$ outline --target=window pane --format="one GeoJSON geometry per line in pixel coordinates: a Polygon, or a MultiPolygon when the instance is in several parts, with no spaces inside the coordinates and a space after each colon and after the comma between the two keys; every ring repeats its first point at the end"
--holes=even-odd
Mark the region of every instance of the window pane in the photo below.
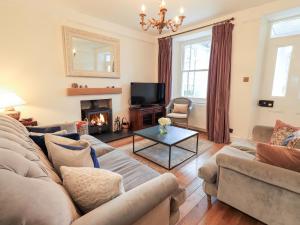
{"type": "Polygon", "coordinates": [[[275,70],[273,84],[272,92],[272,96],[276,96],[281,97],[286,95],[286,93],[288,78],[289,69],[291,58],[293,47],[291,46],[286,46],[284,47],[279,47],[277,51],[277,56],[275,70]]]}
{"type": "Polygon", "coordinates": [[[195,77],[195,84],[194,88],[195,92],[194,93],[194,97],[197,98],[206,99],[207,95],[207,91],[208,75],[208,71],[202,71],[200,72],[196,72],[195,77]]]}
{"type": "Polygon", "coordinates": [[[188,95],[187,83],[188,83],[187,79],[188,81],[188,72],[183,72],[182,77],[182,95],[184,96],[188,96],[187,93],[188,95]]]}
{"type": "Polygon", "coordinates": [[[184,48],[184,56],[183,69],[185,70],[189,70],[190,68],[190,56],[191,58],[190,54],[191,50],[191,46],[190,45],[186,45],[184,48]]]}
{"type": "Polygon", "coordinates": [[[293,18],[286,20],[279,21],[272,24],[271,33],[271,38],[281,37],[295,35],[300,34],[300,17],[296,18],[293,18]]]}
{"type": "Polygon", "coordinates": [[[205,41],[203,41],[199,43],[193,45],[193,47],[196,51],[196,62],[195,69],[197,70],[208,69],[209,67],[210,51],[211,45],[211,41],[209,40],[205,41]]]}

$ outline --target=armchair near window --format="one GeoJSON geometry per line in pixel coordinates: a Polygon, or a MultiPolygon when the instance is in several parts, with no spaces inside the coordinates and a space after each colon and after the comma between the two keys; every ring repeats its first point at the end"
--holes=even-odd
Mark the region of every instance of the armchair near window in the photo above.
{"type": "Polygon", "coordinates": [[[171,119],[172,123],[172,124],[176,124],[183,125],[187,128],[188,128],[188,121],[190,113],[192,109],[192,102],[190,99],[182,97],[178,98],[176,98],[171,100],[169,104],[167,105],[166,110],[166,116],[171,119]],[[174,104],[185,104],[188,106],[186,112],[187,113],[182,113],[174,112],[174,104]]]}

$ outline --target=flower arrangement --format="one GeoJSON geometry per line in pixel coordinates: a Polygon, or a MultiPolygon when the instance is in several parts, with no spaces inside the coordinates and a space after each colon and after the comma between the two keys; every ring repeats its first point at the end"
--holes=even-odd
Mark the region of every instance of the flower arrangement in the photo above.
{"type": "Polygon", "coordinates": [[[171,120],[169,118],[165,118],[163,117],[159,119],[158,122],[160,126],[160,134],[166,134],[167,132],[167,126],[170,125],[171,125],[171,120]]]}

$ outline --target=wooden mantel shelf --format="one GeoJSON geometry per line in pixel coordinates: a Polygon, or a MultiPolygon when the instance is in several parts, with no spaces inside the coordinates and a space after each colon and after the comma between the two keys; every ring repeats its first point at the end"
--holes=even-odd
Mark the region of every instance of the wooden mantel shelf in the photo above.
{"type": "Polygon", "coordinates": [[[122,88],[67,88],[67,95],[70,96],[87,95],[96,95],[113,94],[121,94],[122,92],[122,88]]]}

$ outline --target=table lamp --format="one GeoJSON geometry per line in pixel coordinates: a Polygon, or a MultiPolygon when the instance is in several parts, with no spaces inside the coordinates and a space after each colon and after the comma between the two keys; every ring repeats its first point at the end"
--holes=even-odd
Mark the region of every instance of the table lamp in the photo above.
{"type": "Polygon", "coordinates": [[[14,93],[10,92],[5,92],[7,93],[0,93],[0,108],[5,108],[4,113],[9,116],[19,121],[21,113],[20,112],[15,110],[14,106],[17,106],[25,104],[25,101],[18,96],[14,93]]]}

